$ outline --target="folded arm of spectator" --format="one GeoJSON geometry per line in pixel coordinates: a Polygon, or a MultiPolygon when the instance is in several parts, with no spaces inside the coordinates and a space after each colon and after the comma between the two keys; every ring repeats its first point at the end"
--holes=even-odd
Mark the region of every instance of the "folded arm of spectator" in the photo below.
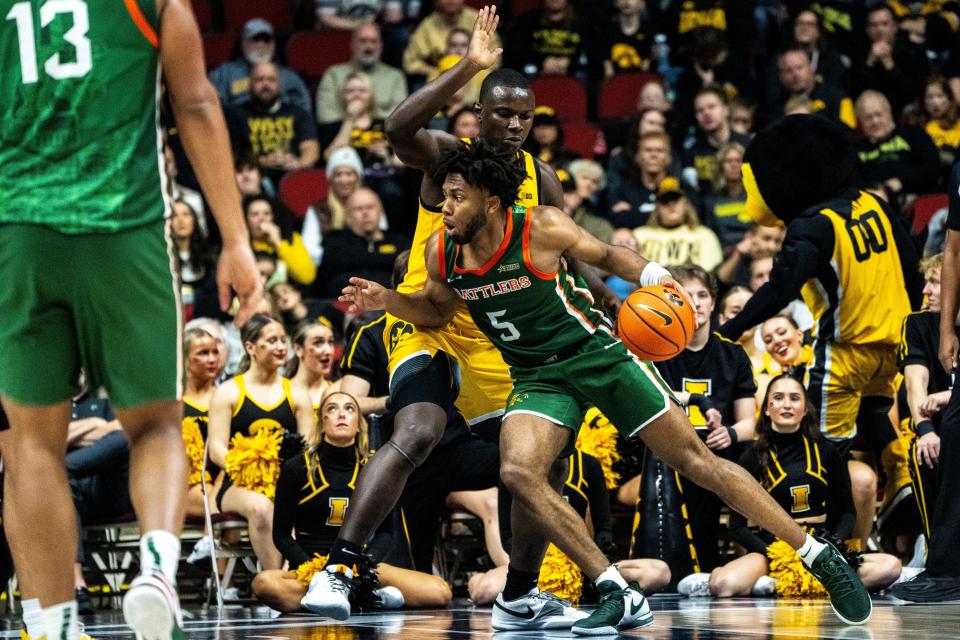
{"type": "Polygon", "coordinates": [[[91,444],[84,446],[69,453],[66,458],[67,473],[72,477],[78,478],[90,476],[117,469],[127,461],[129,454],[129,447],[126,437],[117,421],[113,421],[100,426],[113,426],[113,429],[91,444]]]}

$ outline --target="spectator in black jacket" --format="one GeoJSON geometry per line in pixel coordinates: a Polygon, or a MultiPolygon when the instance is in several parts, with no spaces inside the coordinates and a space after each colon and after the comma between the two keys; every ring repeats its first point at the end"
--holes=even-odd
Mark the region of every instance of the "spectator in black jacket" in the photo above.
{"type": "Polygon", "coordinates": [[[892,104],[894,114],[899,115],[905,106],[917,98],[922,91],[927,74],[927,61],[924,48],[911,44],[907,37],[898,37],[899,28],[893,10],[885,3],[878,3],[868,10],[866,32],[869,41],[867,49],[858,57],[854,59],[850,74],[849,87],[853,95],[858,95],[869,88],[883,93],[892,104]]]}
{"type": "Polygon", "coordinates": [[[361,186],[347,200],[344,221],[344,229],[333,230],[323,238],[324,255],[321,267],[321,277],[316,280],[317,297],[336,298],[348,283],[350,277],[357,276],[389,286],[395,258],[403,250],[409,248],[410,242],[406,237],[381,229],[381,222],[384,212],[380,197],[372,190],[361,186]]]}
{"type": "Polygon", "coordinates": [[[895,124],[890,103],[883,94],[868,89],[856,101],[857,117],[861,124],[865,140],[857,144],[858,184],[862,187],[884,188],[891,196],[920,193],[931,190],[936,187],[939,171],[939,152],[929,135],[918,127],[895,124]]]}

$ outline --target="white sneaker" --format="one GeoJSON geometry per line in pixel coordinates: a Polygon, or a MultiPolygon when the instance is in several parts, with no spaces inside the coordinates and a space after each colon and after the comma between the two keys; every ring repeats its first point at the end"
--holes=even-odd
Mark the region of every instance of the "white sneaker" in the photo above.
{"type": "Polygon", "coordinates": [[[908,566],[903,566],[900,575],[894,583],[895,584],[912,580],[925,570],[922,568],[908,566]]]}
{"type": "Polygon", "coordinates": [[[913,555],[911,559],[905,566],[911,568],[918,568],[922,569],[926,567],[927,551],[927,544],[925,534],[920,534],[915,542],[913,555]]]}
{"type": "Polygon", "coordinates": [[[330,566],[314,575],[311,581],[306,594],[301,600],[301,606],[312,613],[338,620],[346,620],[350,615],[349,595],[351,590],[352,570],[347,567],[337,565],[337,567],[330,566]]]}
{"type": "Polygon", "coordinates": [[[397,588],[393,586],[386,586],[373,591],[374,598],[380,609],[390,610],[402,608],[405,602],[402,592],[397,588]]]}
{"type": "Polygon", "coordinates": [[[769,576],[764,575],[757,579],[751,590],[751,595],[759,597],[770,597],[775,595],[775,591],[777,580],[769,576]]]}
{"type": "Polygon", "coordinates": [[[578,620],[586,618],[588,614],[577,610],[567,601],[560,598],[551,593],[540,591],[534,588],[526,595],[510,601],[504,601],[502,591],[496,598],[492,612],[492,628],[497,631],[514,630],[562,629],[568,629],[578,620]]]}
{"type": "Polygon", "coordinates": [[[137,640],[178,640],[186,638],[183,628],[183,622],[177,592],[173,586],[162,573],[154,571],[147,574],[141,575],[134,579],[123,601],[123,612],[125,620],[135,633],[137,640]]]}
{"type": "Polygon", "coordinates": [[[187,564],[196,565],[208,560],[212,554],[212,550],[214,546],[214,540],[209,536],[204,536],[198,540],[186,560],[187,564]]]}
{"type": "Polygon", "coordinates": [[[689,597],[710,597],[711,595],[709,584],[710,573],[694,573],[683,578],[677,585],[677,590],[679,594],[689,597]]]}

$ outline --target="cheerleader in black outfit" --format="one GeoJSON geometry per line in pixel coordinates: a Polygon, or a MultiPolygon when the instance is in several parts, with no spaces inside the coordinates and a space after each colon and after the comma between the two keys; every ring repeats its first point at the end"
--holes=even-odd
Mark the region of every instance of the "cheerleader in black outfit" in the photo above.
{"type": "MultiPolygon", "coordinates": [[[[272,540],[289,564],[289,571],[276,570],[259,572],[253,583],[254,593],[260,601],[277,610],[290,613],[308,608],[309,567],[313,565],[313,573],[322,569],[323,562],[311,562],[317,555],[325,556],[338,534],[355,487],[360,468],[369,456],[367,427],[354,397],[343,392],[333,391],[323,398],[320,406],[319,421],[309,439],[309,448],[304,454],[288,460],[282,467],[276,489],[272,540]]],[[[445,607],[452,599],[450,588],[442,578],[393,566],[380,561],[389,553],[396,540],[391,524],[393,519],[387,518],[365,550],[375,560],[381,604],[389,609],[404,604],[415,607],[445,607]]]]}
{"type": "MultiPolygon", "coordinates": [[[[764,398],[757,440],[741,457],[739,462],[758,479],[779,504],[793,516],[797,522],[816,529],[825,529],[828,536],[845,540],[850,536],[854,522],[854,508],[846,466],[838,452],[830,442],[822,438],[802,384],[789,375],[781,374],[770,382],[764,398]]],[[[727,597],[774,594],[775,584],[768,576],[770,565],[766,551],[775,540],[768,534],[749,528],[746,519],[732,512],[729,525],[731,538],[747,550],[747,554],[710,572],[690,575],[678,584],[678,590],[683,595],[727,597]]],[[[897,557],[882,553],[868,553],[863,555],[857,572],[867,590],[877,591],[892,585],[900,575],[901,565],[897,557]]]]}

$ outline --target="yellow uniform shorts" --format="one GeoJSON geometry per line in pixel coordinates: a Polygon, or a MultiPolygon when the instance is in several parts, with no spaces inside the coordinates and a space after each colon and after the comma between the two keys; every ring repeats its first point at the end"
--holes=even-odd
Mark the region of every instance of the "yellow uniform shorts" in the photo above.
{"type": "MultiPolygon", "coordinates": [[[[470,426],[488,419],[502,416],[513,384],[508,368],[499,352],[479,330],[465,310],[459,310],[451,323],[439,329],[417,327],[388,314],[384,332],[384,342],[388,354],[391,396],[399,385],[416,384],[417,376],[440,351],[450,358],[456,407],[470,426]]],[[[444,406],[445,389],[437,389],[437,405],[444,406]]],[[[394,402],[394,410],[402,408],[394,402]]]]}
{"type": "Polygon", "coordinates": [[[870,396],[892,398],[896,395],[897,365],[897,349],[896,345],[872,344],[864,345],[836,343],[818,340],[814,348],[814,361],[808,372],[808,400],[816,410],[822,432],[832,439],[853,439],[857,433],[856,422],[862,399],[870,396]]]}

